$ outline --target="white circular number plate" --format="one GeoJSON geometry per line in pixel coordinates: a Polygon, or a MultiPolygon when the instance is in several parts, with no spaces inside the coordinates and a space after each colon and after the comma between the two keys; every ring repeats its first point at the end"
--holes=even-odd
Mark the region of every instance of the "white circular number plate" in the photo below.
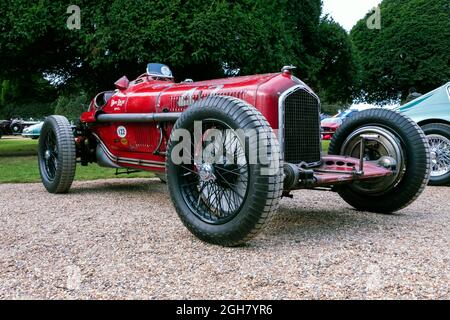
{"type": "Polygon", "coordinates": [[[127,131],[125,127],[123,126],[119,126],[117,129],[117,135],[121,138],[125,138],[127,134],[127,131]]]}

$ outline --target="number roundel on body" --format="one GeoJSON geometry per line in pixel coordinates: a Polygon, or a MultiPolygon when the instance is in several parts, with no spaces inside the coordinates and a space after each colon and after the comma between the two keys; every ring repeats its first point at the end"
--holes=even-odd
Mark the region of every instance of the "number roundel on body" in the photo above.
{"type": "Polygon", "coordinates": [[[127,129],[123,126],[119,126],[117,129],[117,135],[121,138],[125,138],[127,134],[127,129]]]}

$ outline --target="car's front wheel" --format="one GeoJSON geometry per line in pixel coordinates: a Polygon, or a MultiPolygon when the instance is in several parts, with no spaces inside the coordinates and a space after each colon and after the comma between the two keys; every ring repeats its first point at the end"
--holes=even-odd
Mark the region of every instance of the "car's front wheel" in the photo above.
{"type": "Polygon", "coordinates": [[[329,154],[342,155],[358,158],[361,152],[362,137],[370,138],[363,149],[363,156],[365,161],[371,161],[385,164],[393,171],[391,176],[376,179],[367,181],[355,182],[349,185],[336,186],[339,195],[348,203],[358,210],[381,213],[392,213],[405,207],[417,198],[424,189],[429,179],[429,151],[425,135],[418,125],[408,118],[396,112],[382,109],[370,109],[359,113],[347,121],[339,128],[330,144],[329,154]]]}
{"type": "Polygon", "coordinates": [[[277,209],[283,186],[283,173],[277,139],[267,121],[259,111],[249,104],[235,98],[214,96],[196,103],[183,113],[174,126],[171,136],[166,165],[169,191],[176,210],[184,225],[195,235],[204,241],[225,246],[236,246],[244,243],[256,235],[277,209]]]}
{"type": "Polygon", "coordinates": [[[69,191],[74,178],[76,166],[76,150],[74,137],[71,126],[68,120],[62,116],[54,115],[46,118],[42,129],[38,146],[38,161],[40,174],[42,182],[49,193],[65,193],[69,191]]]}

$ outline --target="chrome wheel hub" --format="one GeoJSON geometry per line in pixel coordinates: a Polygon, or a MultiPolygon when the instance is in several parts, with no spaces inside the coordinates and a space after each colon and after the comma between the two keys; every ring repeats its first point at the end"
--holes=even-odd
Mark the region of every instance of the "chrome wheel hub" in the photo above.
{"type": "Polygon", "coordinates": [[[361,150],[362,137],[369,135],[374,137],[367,141],[364,150],[363,161],[371,162],[388,169],[392,170],[392,175],[368,181],[355,182],[350,187],[362,193],[379,194],[384,194],[390,190],[399,183],[403,176],[405,167],[403,151],[400,140],[391,132],[383,127],[373,126],[362,127],[353,132],[344,142],[341,149],[341,155],[350,156],[354,158],[359,158],[361,150]]]}
{"type": "Polygon", "coordinates": [[[379,159],[378,160],[378,164],[383,167],[387,169],[396,170],[397,164],[396,160],[394,158],[387,156],[383,156],[379,159]]]}
{"type": "Polygon", "coordinates": [[[437,134],[433,134],[427,136],[430,148],[431,168],[431,176],[438,177],[446,174],[450,172],[450,140],[443,136],[437,134]]]}
{"type": "Polygon", "coordinates": [[[216,178],[214,174],[214,168],[212,164],[206,163],[204,163],[198,166],[198,173],[201,181],[205,182],[214,181],[216,178]]]}
{"type": "Polygon", "coordinates": [[[433,165],[437,164],[437,156],[435,151],[431,151],[430,154],[431,160],[433,165]]]}
{"type": "Polygon", "coordinates": [[[46,150],[44,154],[44,156],[45,160],[49,160],[51,156],[51,154],[50,150],[46,150]]]}

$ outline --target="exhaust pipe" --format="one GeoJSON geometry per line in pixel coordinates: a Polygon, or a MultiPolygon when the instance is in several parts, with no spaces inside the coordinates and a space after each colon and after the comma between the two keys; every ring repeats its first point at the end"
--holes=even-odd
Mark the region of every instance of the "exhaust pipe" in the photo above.
{"type": "Polygon", "coordinates": [[[113,168],[117,169],[122,167],[112,161],[106,154],[104,150],[101,147],[99,143],[96,148],[96,160],[97,164],[101,167],[109,168],[113,168]]]}
{"type": "Polygon", "coordinates": [[[165,122],[175,122],[182,114],[177,112],[173,112],[171,113],[140,113],[118,114],[99,114],[96,118],[98,122],[105,123],[115,122],[134,123],[142,123],[165,122]]]}

